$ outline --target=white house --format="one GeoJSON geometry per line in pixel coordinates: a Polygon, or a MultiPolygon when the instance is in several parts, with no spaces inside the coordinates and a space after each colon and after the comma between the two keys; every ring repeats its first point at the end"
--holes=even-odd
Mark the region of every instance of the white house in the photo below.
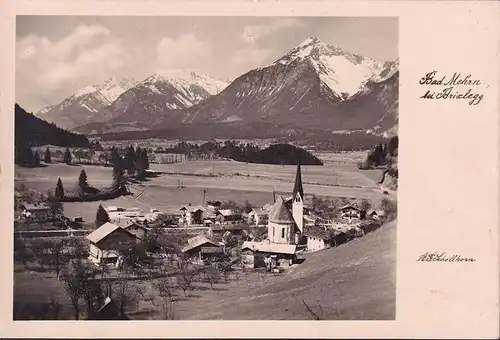
{"type": "Polygon", "coordinates": [[[182,219],[184,223],[188,225],[201,224],[203,223],[205,208],[199,205],[195,206],[188,205],[181,208],[180,210],[182,214],[182,219]]]}
{"type": "Polygon", "coordinates": [[[357,206],[358,205],[354,203],[352,204],[348,204],[344,206],[339,209],[341,217],[341,218],[350,220],[353,219],[358,219],[358,221],[361,217],[361,209],[357,206]]]}
{"type": "Polygon", "coordinates": [[[256,208],[252,209],[248,214],[248,218],[250,223],[257,225],[264,225],[268,223],[268,211],[267,211],[262,208],[256,208]]]}
{"type": "Polygon", "coordinates": [[[50,219],[50,210],[49,206],[45,203],[40,203],[36,202],[34,203],[24,203],[21,205],[22,211],[22,216],[29,219],[40,221],[46,221],[50,219]]]}
{"type": "Polygon", "coordinates": [[[120,256],[120,252],[129,248],[138,241],[137,237],[130,232],[113,223],[107,222],[87,236],[86,239],[90,242],[89,257],[90,260],[96,263],[113,262],[117,263],[117,261],[120,256]]]}

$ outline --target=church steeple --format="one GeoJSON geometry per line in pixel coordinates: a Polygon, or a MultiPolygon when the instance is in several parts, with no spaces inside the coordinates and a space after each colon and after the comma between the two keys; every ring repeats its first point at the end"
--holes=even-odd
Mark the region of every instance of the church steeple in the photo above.
{"type": "Polygon", "coordinates": [[[294,200],[298,192],[299,193],[302,199],[304,198],[304,193],[302,184],[301,171],[300,164],[300,160],[301,159],[297,158],[297,166],[295,182],[293,192],[293,198],[294,200]]]}

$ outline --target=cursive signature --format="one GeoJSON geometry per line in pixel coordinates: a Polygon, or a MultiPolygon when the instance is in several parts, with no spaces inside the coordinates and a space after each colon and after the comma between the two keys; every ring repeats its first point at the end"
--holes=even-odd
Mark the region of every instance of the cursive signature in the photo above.
{"type": "Polygon", "coordinates": [[[445,253],[446,252],[440,252],[436,251],[432,253],[427,252],[422,254],[417,258],[417,262],[474,262],[477,260],[474,258],[461,256],[463,255],[455,254],[450,256],[445,253]]]}
{"type": "Polygon", "coordinates": [[[483,94],[475,92],[473,89],[482,85],[481,80],[473,78],[471,74],[463,75],[457,71],[451,76],[438,75],[437,71],[433,71],[425,74],[426,75],[419,80],[420,85],[436,87],[441,87],[440,91],[435,91],[428,89],[426,91],[419,99],[445,99],[468,100],[469,105],[478,105],[483,99],[483,94]]]}

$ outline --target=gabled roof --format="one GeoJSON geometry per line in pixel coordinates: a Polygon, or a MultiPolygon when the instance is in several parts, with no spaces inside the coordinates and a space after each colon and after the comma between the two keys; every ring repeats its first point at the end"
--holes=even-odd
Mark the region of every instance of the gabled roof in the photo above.
{"type": "Polygon", "coordinates": [[[280,244],[268,242],[259,242],[245,241],[242,245],[242,250],[247,249],[254,251],[270,253],[287,254],[291,255],[296,253],[296,245],[288,244],[280,244]]]}
{"type": "Polygon", "coordinates": [[[181,210],[186,210],[191,213],[201,210],[199,211],[205,211],[207,210],[203,207],[199,205],[195,206],[185,206],[180,209],[181,210]]]}
{"type": "Polygon", "coordinates": [[[370,215],[375,214],[380,216],[384,215],[384,211],[382,210],[377,210],[371,209],[367,211],[367,215],[370,215]]]}
{"type": "Polygon", "coordinates": [[[94,231],[86,237],[89,241],[96,243],[97,243],[101,240],[117,230],[118,229],[125,232],[129,234],[133,237],[135,237],[136,236],[126,230],[115,224],[113,223],[107,222],[94,231]]]}
{"type": "Polygon", "coordinates": [[[48,210],[50,209],[49,206],[45,203],[23,203],[22,205],[26,210],[37,211],[44,210],[48,210]]]}
{"type": "Polygon", "coordinates": [[[236,212],[231,209],[222,209],[218,210],[218,213],[222,215],[223,216],[229,216],[238,215],[240,214],[236,212]]]}
{"type": "Polygon", "coordinates": [[[349,204],[348,204],[340,208],[339,210],[352,209],[359,211],[362,210],[355,204],[351,204],[353,203],[349,204]]]}
{"type": "Polygon", "coordinates": [[[275,223],[284,224],[295,223],[295,222],[291,213],[287,207],[286,206],[281,196],[278,196],[277,202],[274,205],[271,209],[269,213],[269,221],[275,223]]]}
{"type": "Polygon", "coordinates": [[[251,212],[248,214],[250,214],[254,213],[253,214],[261,216],[268,215],[268,212],[262,208],[253,208],[251,212]]]}
{"type": "Polygon", "coordinates": [[[191,250],[208,243],[208,244],[213,246],[216,247],[220,245],[216,243],[216,242],[209,239],[203,235],[198,235],[188,240],[188,245],[183,248],[181,252],[185,252],[191,250]]]}
{"type": "Polygon", "coordinates": [[[147,228],[140,224],[132,220],[128,219],[122,219],[114,221],[115,224],[124,229],[125,229],[129,228],[133,226],[141,228],[145,230],[147,230],[147,228]]]}

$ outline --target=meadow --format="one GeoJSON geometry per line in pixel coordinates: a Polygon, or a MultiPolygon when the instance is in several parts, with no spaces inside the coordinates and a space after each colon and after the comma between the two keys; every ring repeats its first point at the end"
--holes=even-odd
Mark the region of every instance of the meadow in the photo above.
{"type": "MultiPolygon", "coordinates": [[[[186,204],[201,204],[205,201],[213,199],[223,201],[232,200],[240,204],[248,201],[254,206],[262,206],[272,201],[272,192],[286,193],[292,190],[295,177],[296,166],[250,164],[231,161],[189,161],[175,164],[152,164],[151,168],[164,174],[137,185],[129,185],[134,196],[122,197],[104,202],[64,203],[64,209],[67,216],[81,216],[88,221],[93,220],[99,203],[105,206],[121,206],[127,208],[138,207],[147,210],[154,208],[170,213],[175,212],[186,204]]],[[[380,174],[380,170],[359,171],[354,163],[330,163],[323,166],[302,166],[302,179],[306,194],[335,198],[368,199],[375,205],[381,200],[382,194],[375,181],[380,174]]],[[[112,169],[108,167],[80,165],[69,165],[57,163],[40,168],[24,168],[16,167],[16,187],[23,186],[27,189],[46,194],[47,190],[55,188],[57,179],[61,178],[64,188],[75,188],[80,170],[85,169],[90,185],[99,188],[106,188],[111,185],[112,169]]]]}
{"type": "MultiPolygon", "coordinates": [[[[189,204],[202,204],[204,200],[234,201],[242,205],[247,200],[252,206],[262,206],[272,201],[272,192],[287,193],[292,191],[295,178],[296,166],[267,165],[242,163],[233,161],[189,161],[172,164],[151,164],[152,170],[165,173],[140,184],[129,185],[129,188],[134,195],[105,201],[90,202],[64,203],[64,212],[68,217],[81,216],[87,221],[93,221],[99,204],[105,206],[119,206],[127,208],[138,207],[146,211],[155,208],[168,213],[175,213],[183,206],[189,204]]],[[[306,195],[315,195],[336,198],[346,198],[359,200],[365,198],[371,200],[374,205],[378,204],[383,196],[376,183],[376,179],[380,174],[380,170],[359,171],[354,163],[330,163],[323,166],[302,166],[302,180],[306,195]]],[[[110,167],[84,165],[69,165],[58,163],[39,168],[27,168],[15,167],[15,182],[18,189],[22,186],[26,189],[46,194],[48,190],[55,188],[57,180],[61,178],[63,185],[66,189],[76,188],[79,174],[82,169],[86,171],[89,184],[97,188],[108,188],[112,181],[112,171],[110,167]]]]}

